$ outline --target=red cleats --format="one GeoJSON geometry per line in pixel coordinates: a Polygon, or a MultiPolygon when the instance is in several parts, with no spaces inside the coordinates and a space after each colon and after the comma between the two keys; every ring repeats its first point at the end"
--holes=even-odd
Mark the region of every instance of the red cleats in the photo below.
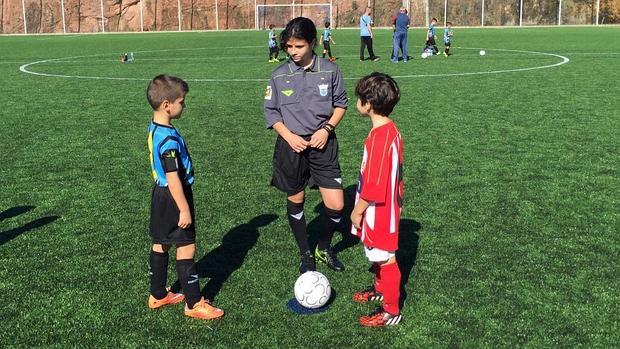
{"type": "Polygon", "coordinates": [[[366,327],[377,327],[394,326],[399,324],[402,319],[402,314],[394,315],[387,312],[381,307],[379,307],[373,312],[366,316],[362,316],[359,320],[360,325],[366,327]]]}
{"type": "Polygon", "coordinates": [[[370,301],[383,301],[383,295],[377,292],[373,286],[371,286],[361,291],[355,292],[353,296],[353,300],[356,302],[361,303],[366,303],[370,301]]]}

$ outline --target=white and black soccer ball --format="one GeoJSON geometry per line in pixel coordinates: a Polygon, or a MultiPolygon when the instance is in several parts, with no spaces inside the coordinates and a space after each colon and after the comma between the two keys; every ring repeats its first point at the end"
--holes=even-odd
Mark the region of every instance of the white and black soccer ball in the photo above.
{"type": "Polygon", "coordinates": [[[294,292],[296,300],[304,307],[312,309],[320,308],[327,303],[331,295],[331,287],[327,278],[321,273],[314,271],[309,271],[299,276],[294,285],[294,292]]]}
{"type": "Polygon", "coordinates": [[[424,51],[421,55],[421,56],[422,59],[426,59],[428,56],[429,55],[425,52],[424,51]]]}
{"type": "Polygon", "coordinates": [[[484,56],[486,54],[485,50],[480,50],[479,54],[481,55],[479,56],[484,56]]]}

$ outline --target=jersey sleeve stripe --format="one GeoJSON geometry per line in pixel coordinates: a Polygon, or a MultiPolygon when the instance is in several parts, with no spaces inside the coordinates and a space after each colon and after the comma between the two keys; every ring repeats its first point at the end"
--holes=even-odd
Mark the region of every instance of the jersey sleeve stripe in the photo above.
{"type": "Polygon", "coordinates": [[[387,146],[388,141],[390,133],[389,134],[390,130],[388,128],[385,140],[383,146],[382,150],[382,154],[379,171],[379,175],[377,176],[376,185],[379,185],[380,180],[383,168],[383,166],[386,154],[387,146]]]}

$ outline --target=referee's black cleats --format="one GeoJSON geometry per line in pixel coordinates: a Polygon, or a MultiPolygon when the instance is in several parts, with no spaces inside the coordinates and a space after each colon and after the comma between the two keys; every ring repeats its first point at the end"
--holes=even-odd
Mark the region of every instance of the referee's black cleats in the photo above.
{"type": "Polygon", "coordinates": [[[331,249],[319,250],[318,247],[315,251],[315,258],[319,261],[326,264],[329,268],[335,271],[345,271],[345,265],[338,259],[336,255],[331,249]]]}
{"type": "Polygon", "coordinates": [[[302,274],[308,271],[316,271],[316,266],[315,259],[311,252],[307,251],[301,254],[301,261],[299,269],[300,274],[302,274]]]}

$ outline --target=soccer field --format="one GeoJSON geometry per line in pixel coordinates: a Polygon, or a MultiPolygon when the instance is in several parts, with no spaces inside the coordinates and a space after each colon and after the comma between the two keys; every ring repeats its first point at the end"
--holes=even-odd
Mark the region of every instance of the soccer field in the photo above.
{"type": "MultiPolygon", "coordinates": [[[[391,30],[377,30],[374,43],[380,62],[360,62],[358,31],[335,29],[332,49],[345,76],[350,108],[337,131],[349,211],[369,121],[357,116],[354,92],[356,79],[375,70],[393,75],[401,86],[401,99],[392,116],[403,134],[405,150],[405,199],[398,259],[406,282],[402,324],[386,329],[361,328],[356,321],[374,308],[351,302],[352,293],[373,281],[360,244],[352,246],[347,221],[333,239],[348,270],[339,274],[319,265],[337,293],[329,311],[311,316],[294,315],[286,308],[298,271],[298,253],[286,218],[284,194],[269,186],[275,132],[265,129],[262,108],[266,82],[276,65],[267,63],[266,32],[228,32],[0,37],[0,75],[2,79],[2,151],[0,211],[0,320],[0,346],[112,347],[337,348],[616,347],[620,341],[620,230],[620,27],[574,28],[454,29],[452,57],[419,58],[425,30],[413,29],[408,36],[413,62],[391,64],[391,30]],[[186,318],[180,305],[152,312],[146,305],[148,293],[149,203],[152,184],[145,132],[152,113],[144,95],[148,80],[163,72],[186,78],[191,87],[182,119],[174,123],[187,140],[196,169],[197,257],[203,290],[227,315],[215,323],[186,318]],[[120,53],[135,51],[135,64],[119,64],[120,53]]],[[[320,195],[310,190],[305,204],[310,234],[319,232],[320,195]]],[[[170,261],[169,284],[175,280],[174,263],[170,261]]]]}

